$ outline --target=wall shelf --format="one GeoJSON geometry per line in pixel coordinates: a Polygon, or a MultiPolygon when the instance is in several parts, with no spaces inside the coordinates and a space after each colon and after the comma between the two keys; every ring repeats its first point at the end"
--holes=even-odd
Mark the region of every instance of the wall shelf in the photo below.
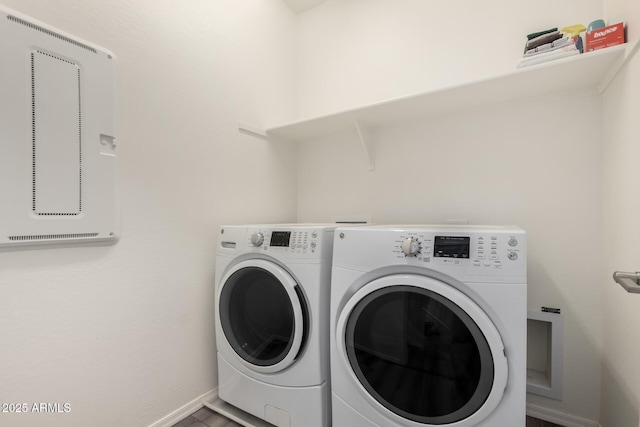
{"type": "Polygon", "coordinates": [[[490,78],[410,96],[397,98],[344,111],[267,128],[265,131],[267,136],[292,141],[301,141],[318,138],[340,132],[357,132],[366,149],[371,170],[373,166],[370,142],[363,138],[361,131],[386,125],[406,119],[446,114],[511,102],[540,98],[556,94],[581,90],[603,91],[620,68],[631,51],[635,51],[635,46],[627,50],[627,44],[625,44],[516,70],[490,78]]]}

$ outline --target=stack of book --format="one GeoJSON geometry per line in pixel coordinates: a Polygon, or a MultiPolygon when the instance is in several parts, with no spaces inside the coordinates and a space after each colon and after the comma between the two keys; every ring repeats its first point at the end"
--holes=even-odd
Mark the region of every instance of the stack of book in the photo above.
{"type": "Polygon", "coordinates": [[[575,35],[568,31],[564,31],[554,28],[552,29],[528,35],[524,55],[519,61],[517,67],[520,68],[538,64],[582,53],[582,40],[579,35],[575,35]]]}

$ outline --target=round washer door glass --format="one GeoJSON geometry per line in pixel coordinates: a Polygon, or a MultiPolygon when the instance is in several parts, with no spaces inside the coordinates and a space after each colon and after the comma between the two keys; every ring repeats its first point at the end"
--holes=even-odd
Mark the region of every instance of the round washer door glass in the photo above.
{"type": "Polygon", "coordinates": [[[429,278],[407,275],[386,279],[385,283],[371,283],[359,291],[347,306],[349,313],[343,320],[344,351],[355,376],[373,399],[401,418],[428,425],[438,425],[455,423],[473,416],[475,424],[478,418],[487,416],[476,413],[483,407],[484,413],[499,399],[506,383],[506,362],[501,341],[495,328],[486,315],[473,318],[469,313],[472,306],[478,314],[483,313],[479,307],[456,289],[429,278]],[[490,326],[491,337],[489,342],[482,328],[475,322],[479,318],[484,329],[490,326]],[[464,300],[465,309],[452,300],[464,300]],[[426,286],[407,285],[416,280],[426,286]],[[497,376],[501,386],[493,387],[497,376]],[[496,369],[500,371],[496,377],[496,369]]]}
{"type": "Polygon", "coordinates": [[[267,372],[277,371],[291,364],[302,347],[307,325],[306,305],[299,287],[291,276],[275,264],[261,260],[254,260],[250,262],[243,262],[234,267],[224,278],[218,305],[220,321],[226,340],[237,354],[247,363],[255,367],[264,367],[267,372]]]}

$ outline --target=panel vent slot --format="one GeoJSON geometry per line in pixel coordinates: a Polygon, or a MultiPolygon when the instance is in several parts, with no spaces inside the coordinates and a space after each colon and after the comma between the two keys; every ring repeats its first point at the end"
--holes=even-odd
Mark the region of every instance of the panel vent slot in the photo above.
{"type": "Polygon", "coordinates": [[[40,51],[34,51],[31,56],[32,148],[32,209],[35,214],[46,216],[67,216],[78,215],[82,210],[82,104],[80,91],[81,85],[80,67],[74,62],[40,51]]]}
{"type": "Polygon", "coordinates": [[[11,15],[7,15],[7,19],[13,22],[20,24],[37,31],[41,32],[58,39],[89,51],[97,54],[97,50],[93,48],[77,41],[52,31],[11,15]]]}
{"type": "Polygon", "coordinates": [[[77,233],[75,234],[59,234],[37,235],[10,236],[7,237],[11,241],[27,241],[50,240],[73,239],[80,239],[93,238],[97,237],[100,233],[77,233]]]}

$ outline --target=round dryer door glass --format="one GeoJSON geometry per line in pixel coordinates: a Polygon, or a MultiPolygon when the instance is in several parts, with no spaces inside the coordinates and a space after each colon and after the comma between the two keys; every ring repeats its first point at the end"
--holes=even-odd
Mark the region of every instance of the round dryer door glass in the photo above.
{"type": "Polygon", "coordinates": [[[256,267],[245,267],[237,270],[227,278],[221,291],[219,305],[221,325],[227,340],[235,352],[249,364],[262,367],[277,365],[287,358],[293,359],[302,345],[299,337],[307,334],[298,330],[306,328],[307,322],[304,303],[298,286],[287,284],[267,269],[256,267]],[[298,318],[301,308],[303,317],[301,326],[298,318]]]}
{"type": "Polygon", "coordinates": [[[494,365],[491,349],[480,328],[466,312],[452,301],[429,289],[399,284],[378,289],[362,297],[354,306],[345,326],[345,349],[350,364],[357,378],[371,396],[389,410],[403,418],[430,425],[437,425],[454,423],[473,415],[486,401],[492,390],[494,374],[494,365]]]}

